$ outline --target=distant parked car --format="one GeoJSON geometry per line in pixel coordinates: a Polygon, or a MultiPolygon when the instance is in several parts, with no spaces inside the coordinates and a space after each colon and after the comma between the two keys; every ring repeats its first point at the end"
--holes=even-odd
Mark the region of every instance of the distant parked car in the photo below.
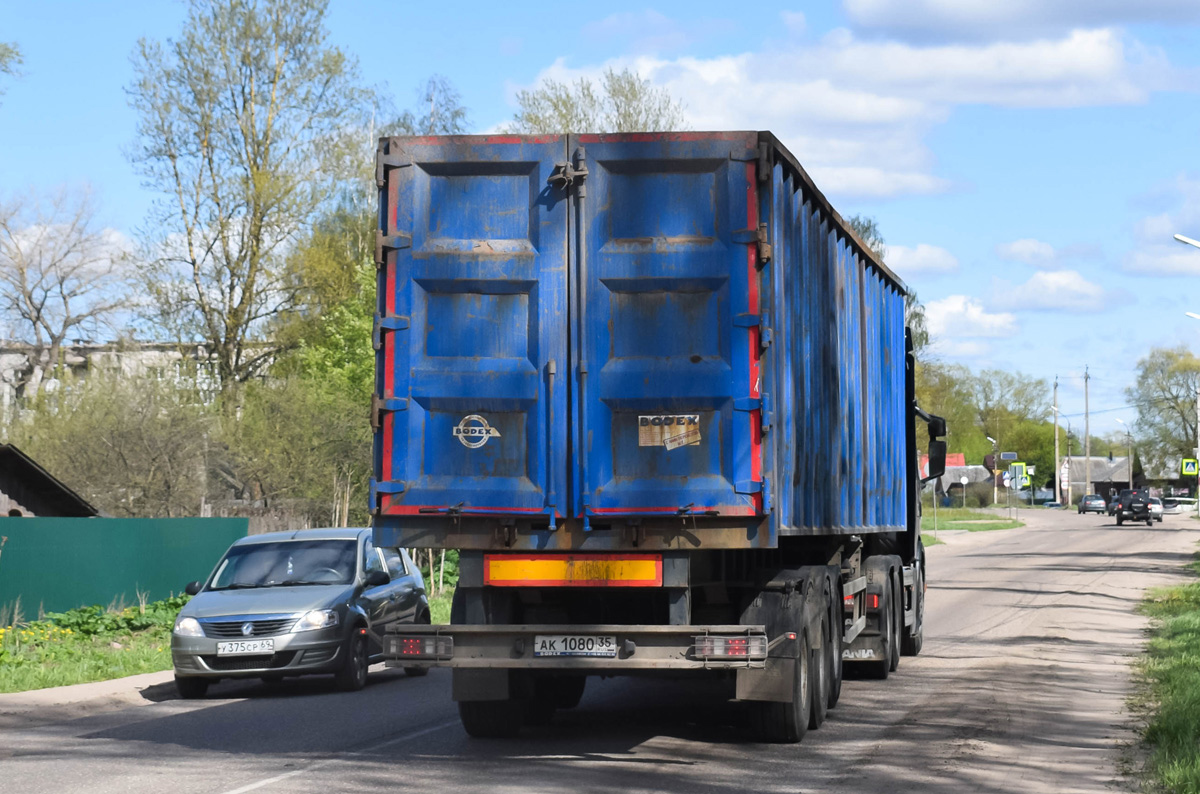
{"type": "Polygon", "coordinates": [[[1151,497],[1149,500],[1149,504],[1150,514],[1157,522],[1161,523],[1163,519],[1164,509],[1162,501],[1156,497],[1151,497]]]}
{"type": "Polygon", "coordinates": [[[1196,499],[1184,497],[1169,497],[1163,499],[1163,513],[1166,515],[1180,515],[1196,512],[1196,499]]]}
{"type": "Polygon", "coordinates": [[[1106,509],[1105,500],[1099,494],[1090,494],[1081,498],[1078,509],[1079,514],[1093,512],[1104,515],[1106,509]]]}
{"type": "MultiPolygon", "coordinates": [[[[368,664],[382,659],[381,637],[392,623],[429,622],[430,614],[422,575],[403,549],[376,548],[369,528],[346,529],[317,529],[264,534],[239,539],[229,548],[205,583],[191,582],[186,591],[194,596],[176,618],[171,638],[176,688],[182,698],[202,698],[210,684],[220,679],[257,677],[269,682],[309,673],[332,673],[339,690],[359,690],[366,684],[368,664]]],[[[424,668],[411,668],[408,675],[424,675],[424,668]]]]}

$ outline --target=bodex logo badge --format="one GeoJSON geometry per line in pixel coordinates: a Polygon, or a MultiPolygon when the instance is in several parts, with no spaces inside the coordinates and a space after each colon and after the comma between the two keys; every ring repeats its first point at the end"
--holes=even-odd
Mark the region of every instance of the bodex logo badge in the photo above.
{"type": "Polygon", "coordinates": [[[489,425],[487,421],[481,416],[472,414],[463,417],[453,431],[454,436],[465,446],[473,449],[483,447],[491,437],[500,437],[500,432],[489,425]]]}

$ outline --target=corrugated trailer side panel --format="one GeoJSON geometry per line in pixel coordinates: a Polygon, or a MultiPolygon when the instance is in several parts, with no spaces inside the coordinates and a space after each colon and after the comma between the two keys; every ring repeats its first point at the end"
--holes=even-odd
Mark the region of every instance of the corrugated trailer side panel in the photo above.
{"type": "Polygon", "coordinates": [[[863,254],[844,224],[787,152],[778,146],[770,177],[769,228],[774,250],[770,276],[765,278],[774,337],[766,381],[773,393],[773,486],[779,531],[784,534],[817,534],[903,530],[905,525],[906,415],[904,380],[904,288],[894,275],[863,254]]]}

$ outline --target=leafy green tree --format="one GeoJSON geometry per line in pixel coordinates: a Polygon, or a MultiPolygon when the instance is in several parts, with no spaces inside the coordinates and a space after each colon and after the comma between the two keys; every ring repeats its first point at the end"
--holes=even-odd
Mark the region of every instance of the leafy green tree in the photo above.
{"type": "MultiPolygon", "coordinates": [[[[0,42],[0,75],[7,75],[14,76],[19,74],[19,67],[23,61],[20,51],[15,43],[10,43],[0,42]]],[[[3,95],[3,87],[0,85],[0,95],[3,95]]]]}
{"type": "Polygon", "coordinates": [[[153,300],[152,321],[177,339],[200,341],[210,347],[223,390],[256,376],[279,354],[279,347],[267,332],[273,319],[298,305],[298,286],[286,277],[286,254],[354,175],[346,170],[347,130],[364,130],[373,97],[360,85],[355,62],[326,38],[327,0],[191,0],[180,38],[163,43],[141,39],[134,54],[136,77],[128,92],[138,116],[138,142],[131,156],[145,180],[164,194],[147,224],[146,284],[153,300]]]}
{"type": "Polygon", "coordinates": [[[329,525],[347,505],[351,522],[360,524],[366,521],[366,487],[371,467],[371,431],[368,419],[369,404],[337,382],[327,383],[317,378],[297,377],[247,385],[240,418],[235,422],[225,416],[222,433],[230,470],[243,493],[269,509],[287,509],[290,513],[305,515],[313,525],[329,525]]]}
{"type": "Polygon", "coordinates": [[[1138,410],[1137,426],[1139,446],[1153,469],[1172,464],[1179,458],[1194,457],[1192,453],[1197,444],[1197,402],[1200,391],[1200,360],[1185,345],[1172,348],[1154,348],[1138,362],[1134,384],[1126,389],[1126,397],[1138,410]]]}
{"type": "Polygon", "coordinates": [[[571,84],[545,78],[536,88],[518,92],[517,101],[519,108],[508,128],[513,133],[532,134],[599,132],[635,132],[679,130],[687,127],[682,103],[672,98],[666,89],[657,88],[628,67],[619,72],[608,68],[598,83],[582,77],[571,84]]]}
{"type": "Polygon", "coordinates": [[[107,515],[137,517],[174,517],[197,515],[207,488],[208,437],[216,419],[201,403],[199,395],[173,378],[144,377],[133,379],[116,372],[98,371],[81,380],[63,379],[55,390],[42,393],[25,409],[9,431],[9,440],[107,515]]]}

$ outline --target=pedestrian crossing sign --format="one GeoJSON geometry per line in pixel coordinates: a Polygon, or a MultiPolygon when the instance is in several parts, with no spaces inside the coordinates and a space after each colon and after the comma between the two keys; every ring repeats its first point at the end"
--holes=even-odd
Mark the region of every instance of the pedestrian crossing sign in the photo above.
{"type": "Polygon", "coordinates": [[[1200,472],[1197,459],[1190,459],[1184,458],[1182,462],[1181,472],[1182,476],[1197,476],[1200,472]]]}

